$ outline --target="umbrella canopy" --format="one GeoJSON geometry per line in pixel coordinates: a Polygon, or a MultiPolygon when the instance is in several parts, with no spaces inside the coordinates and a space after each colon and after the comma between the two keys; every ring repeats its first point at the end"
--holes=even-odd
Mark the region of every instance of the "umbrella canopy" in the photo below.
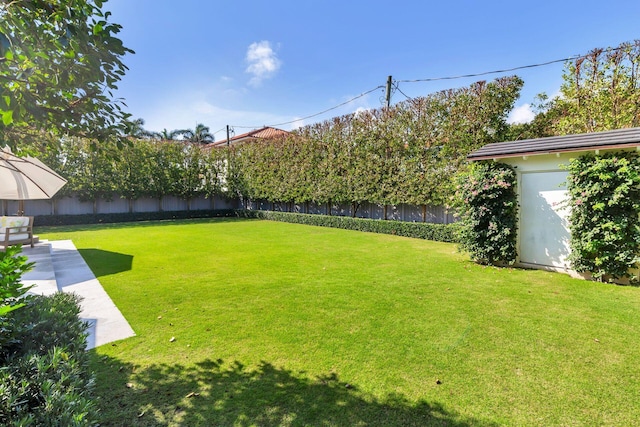
{"type": "Polygon", "coordinates": [[[25,157],[16,157],[7,146],[4,149],[0,149],[0,200],[27,200],[50,199],[68,182],[52,170],[38,159],[29,156],[25,157]]]}

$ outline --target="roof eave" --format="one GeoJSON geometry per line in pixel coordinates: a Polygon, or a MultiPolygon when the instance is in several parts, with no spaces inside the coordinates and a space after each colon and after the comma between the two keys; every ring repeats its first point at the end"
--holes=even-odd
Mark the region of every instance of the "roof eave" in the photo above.
{"type": "Polygon", "coordinates": [[[493,155],[471,156],[467,156],[467,160],[471,161],[494,160],[508,158],[523,157],[545,155],[566,153],[573,152],[584,152],[600,150],[607,150],[629,148],[636,148],[640,147],[640,142],[633,142],[633,143],[609,145],[599,145],[586,147],[539,151],[518,152],[512,153],[505,153],[493,155]]]}

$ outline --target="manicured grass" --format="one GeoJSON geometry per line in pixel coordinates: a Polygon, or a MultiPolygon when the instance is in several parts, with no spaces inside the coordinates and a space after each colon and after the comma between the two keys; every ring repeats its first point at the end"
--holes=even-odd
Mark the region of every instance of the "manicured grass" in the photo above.
{"type": "Polygon", "coordinates": [[[104,426],[212,426],[276,426],[455,425],[637,425],[640,413],[640,289],[588,282],[553,273],[484,267],[470,263],[452,244],[292,224],[252,220],[202,220],[38,230],[41,237],[73,240],[138,336],[96,349],[93,360],[104,426]]]}

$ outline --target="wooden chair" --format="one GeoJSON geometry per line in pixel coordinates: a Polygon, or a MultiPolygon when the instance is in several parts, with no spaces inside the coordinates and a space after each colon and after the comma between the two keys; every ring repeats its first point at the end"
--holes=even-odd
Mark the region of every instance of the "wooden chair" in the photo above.
{"type": "Polygon", "coordinates": [[[10,216],[2,216],[0,219],[0,245],[4,248],[11,245],[24,244],[30,244],[30,247],[34,248],[33,223],[34,216],[18,216],[14,217],[10,216]]]}

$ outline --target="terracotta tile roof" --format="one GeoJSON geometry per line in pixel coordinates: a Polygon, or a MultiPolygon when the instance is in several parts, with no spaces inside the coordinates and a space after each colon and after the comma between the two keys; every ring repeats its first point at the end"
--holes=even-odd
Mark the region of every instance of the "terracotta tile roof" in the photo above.
{"type": "MultiPolygon", "coordinates": [[[[264,128],[257,129],[238,135],[234,136],[229,139],[229,144],[236,144],[241,142],[245,142],[249,140],[264,139],[269,139],[279,137],[283,137],[289,134],[289,132],[279,129],[271,127],[262,127],[264,128]]],[[[226,146],[227,142],[226,137],[225,139],[219,140],[208,145],[209,147],[213,148],[226,146]]]]}
{"type": "Polygon", "coordinates": [[[471,161],[546,154],[604,149],[630,148],[640,146],[640,128],[629,128],[610,131],[532,139],[517,141],[495,143],[486,145],[468,155],[467,159],[471,161]]]}

